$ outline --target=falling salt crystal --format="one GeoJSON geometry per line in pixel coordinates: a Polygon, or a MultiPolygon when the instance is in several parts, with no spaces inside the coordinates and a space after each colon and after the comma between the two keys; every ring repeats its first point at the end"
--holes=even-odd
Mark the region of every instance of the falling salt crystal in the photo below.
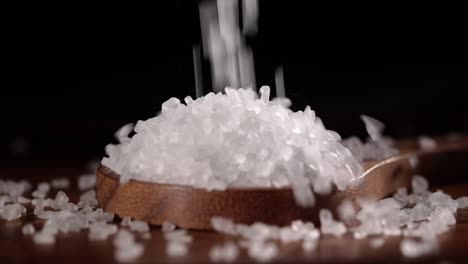
{"type": "Polygon", "coordinates": [[[432,150],[436,148],[437,146],[437,142],[433,139],[429,137],[423,136],[418,139],[419,147],[424,150],[432,150]]]}
{"type": "Polygon", "coordinates": [[[18,196],[20,197],[17,197],[17,202],[23,204],[30,203],[31,201],[31,199],[26,198],[22,196],[18,196]]]}
{"type": "Polygon", "coordinates": [[[403,239],[400,244],[400,250],[403,255],[411,258],[418,257],[429,254],[430,253],[437,249],[437,242],[434,240],[422,240],[418,242],[418,241],[410,239],[403,239]]]}
{"type": "Polygon", "coordinates": [[[96,183],[96,176],[93,174],[82,174],[84,175],[80,175],[78,179],[78,187],[80,191],[83,191],[91,189],[95,187],[96,183]]]}
{"type": "Polygon", "coordinates": [[[215,246],[210,249],[209,256],[211,261],[216,262],[232,262],[236,260],[239,254],[239,250],[235,243],[231,242],[227,242],[223,245],[221,245],[215,246]]]}
{"type": "Polygon", "coordinates": [[[132,221],[130,217],[123,217],[121,222],[121,226],[127,227],[125,226],[130,226],[130,225],[132,221]]]}
{"type": "Polygon", "coordinates": [[[381,139],[381,135],[384,128],[385,128],[384,124],[376,119],[365,115],[361,115],[361,118],[365,125],[367,131],[372,140],[373,140],[377,141],[381,139]]]}
{"type": "Polygon", "coordinates": [[[45,182],[41,182],[40,184],[39,182],[37,189],[39,192],[47,194],[50,190],[50,186],[49,183],[45,182]]]}
{"type": "Polygon", "coordinates": [[[412,179],[412,189],[413,193],[420,194],[425,192],[428,191],[429,184],[427,180],[423,177],[419,175],[415,175],[412,179]]]}
{"type": "Polygon", "coordinates": [[[166,247],[166,254],[171,257],[181,257],[187,255],[188,251],[188,245],[187,247],[186,243],[178,242],[172,242],[172,241],[168,243],[166,247]]]}
{"type": "Polygon", "coordinates": [[[466,197],[461,197],[456,200],[457,204],[457,208],[462,209],[468,208],[468,196],[464,196],[466,197]]]}
{"type": "Polygon", "coordinates": [[[162,231],[165,232],[169,232],[175,230],[176,226],[170,222],[166,221],[165,220],[162,224],[162,231]]]}
{"type": "Polygon", "coordinates": [[[0,213],[0,218],[5,220],[10,221],[18,219],[22,216],[23,213],[26,213],[26,208],[22,205],[18,203],[14,203],[12,204],[8,204],[1,208],[0,213]]]}
{"type": "Polygon", "coordinates": [[[52,187],[56,189],[66,189],[70,187],[70,182],[68,178],[55,178],[57,179],[53,179],[50,184],[51,184],[52,187]]]}
{"type": "Polygon", "coordinates": [[[22,234],[25,235],[33,235],[35,232],[35,228],[33,224],[27,224],[22,227],[22,234]]]}
{"type": "Polygon", "coordinates": [[[142,233],[149,232],[149,226],[147,222],[142,221],[138,220],[131,221],[129,228],[131,231],[138,232],[142,233]]]}
{"type": "Polygon", "coordinates": [[[374,238],[369,241],[372,248],[378,248],[382,247],[385,243],[385,240],[382,238],[374,238]]]}
{"type": "Polygon", "coordinates": [[[356,215],[356,211],[352,202],[348,200],[344,200],[337,208],[337,210],[340,220],[346,223],[348,223],[354,220],[356,215]]]}

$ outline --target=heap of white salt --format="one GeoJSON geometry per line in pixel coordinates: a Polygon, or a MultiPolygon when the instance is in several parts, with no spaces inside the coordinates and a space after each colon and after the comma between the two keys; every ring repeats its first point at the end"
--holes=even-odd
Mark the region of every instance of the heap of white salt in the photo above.
{"type": "Polygon", "coordinates": [[[212,190],[223,190],[229,187],[277,187],[292,186],[297,201],[302,205],[313,205],[314,199],[310,186],[318,193],[328,193],[334,183],[341,190],[357,180],[362,174],[362,167],[347,148],[342,145],[340,136],[334,131],[326,130],[322,122],[309,107],[302,111],[294,112],[287,107],[290,103],[287,99],[269,101],[270,88],[265,86],[260,89],[261,98],[251,89],[225,89],[226,94],[209,94],[196,100],[187,97],[184,104],[174,97],[162,104],[162,112],[156,117],[143,121],[138,121],[134,129],[135,134],[130,138],[128,134],[132,131],[133,125],[124,126],[115,134],[121,144],[106,146],[107,157],[101,162],[121,175],[121,182],[136,179],[152,182],[187,185],[212,190]]]}

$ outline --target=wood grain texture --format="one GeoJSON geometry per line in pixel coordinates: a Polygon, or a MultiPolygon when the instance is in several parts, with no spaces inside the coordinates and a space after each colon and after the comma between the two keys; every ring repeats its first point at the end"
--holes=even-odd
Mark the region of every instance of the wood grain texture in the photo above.
{"type": "MultiPolygon", "coordinates": [[[[426,167],[426,173],[431,176],[431,172],[427,172],[427,167],[443,160],[447,167],[452,167],[458,164],[468,164],[468,141],[466,137],[461,137],[455,141],[442,138],[438,148],[433,150],[420,150],[414,142],[404,142],[402,154],[379,162],[373,161],[365,163],[365,176],[360,183],[343,191],[334,190],[330,195],[318,196],[316,205],[311,208],[303,208],[296,204],[291,189],[286,188],[280,189],[260,188],[250,189],[229,189],[225,191],[212,191],[177,185],[152,183],[133,180],[121,185],[118,180],[120,176],[110,169],[101,165],[97,171],[97,198],[101,207],[122,217],[127,216],[157,225],[161,225],[165,221],[169,221],[181,227],[195,229],[211,229],[210,220],[214,215],[229,218],[238,223],[250,224],[259,221],[266,223],[278,225],[288,225],[292,220],[301,219],[311,221],[318,225],[318,209],[327,208],[334,211],[337,205],[345,199],[350,200],[357,206],[356,201],[359,197],[368,196],[378,199],[383,198],[395,192],[399,187],[410,187],[411,177],[426,167]],[[409,159],[418,159],[418,166],[411,166],[409,159]]],[[[439,176],[441,172],[434,168],[439,176]]]]}

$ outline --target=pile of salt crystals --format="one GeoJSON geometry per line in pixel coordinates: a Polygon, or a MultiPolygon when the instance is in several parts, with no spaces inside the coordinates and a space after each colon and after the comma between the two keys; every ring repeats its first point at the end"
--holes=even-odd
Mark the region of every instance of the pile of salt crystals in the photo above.
{"type": "Polygon", "coordinates": [[[335,184],[341,191],[351,183],[356,183],[362,174],[362,167],[349,150],[342,145],[340,136],[334,131],[326,130],[322,122],[309,107],[302,111],[294,112],[288,108],[290,101],[284,98],[269,101],[270,88],[264,85],[260,90],[261,98],[252,89],[236,89],[226,88],[224,93],[211,93],[196,100],[186,96],[184,104],[174,97],[162,104],[162,112],[156,117],[137,123],[134,129],[135,133],[130,139],[129,135],[134,127],[130,124],[121,128],[116,135],[121,144],[106,146],[107,157],[103,158],[102,164],[112,169],[121,175],[121,182],[126,182],[130,179],[138,179],[143,181],[187,185],[210,190],[223,190],[229,187],[277,187],[292,186],[296,200],[302,206],[314,205],[314,198],[310,185],[318,194],[328,194],[335,184]]]}

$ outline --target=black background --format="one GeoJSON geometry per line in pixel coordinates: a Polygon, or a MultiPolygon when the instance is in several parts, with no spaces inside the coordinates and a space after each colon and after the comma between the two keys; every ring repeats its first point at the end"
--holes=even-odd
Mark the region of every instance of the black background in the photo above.
{"type": "MultiPolygon", "coordinates": [[[[195,96],[192,55],[192,45],[200,43],[200,31],[197,1],[179,1],[158,2],[153,6],[134,6],[114,4],[99,7],[95,4],[19,6],[4,9],[8,16],[2,26],[3,62],[2,94],[0,98],[0,117],[2,121],[0,156],[2,163],[9,164],[27,161],[62,160],[85,160],[102,157],[104,146],[113,140],[113,133],[122,125],[153,116],[159,111],[161,103],[173,96],[181,99],[187,95],[195,96]],[[13,144],[27,144],[27,151],[15,151],[13,144]]],[[[410,7],[403,5],[385,6],[357,5],[343,6],[336,3],[327,7],[311,4],[306,1],[260,1],[259,35],[248,40],[254,50],[257,85],[274,85],[274,68],[283,64],[287,96],[293,100],[293,109],[298,110],[309,104],[329,129],[335,130],[344,136],[366,134],[358,115],[367,114],[382,120],[387,126],[387,134],[397,138],[415,137],[422,134],[430,135],[468,131],[468,110],[465,90],[468,86],[467,61],[466,20],[460,7],[452,6],[447,8],[422,6],[410,7]]],[[[206,61],[204,66],[205,78],[210,73],[206,61]]],[[[205,79],[205,92],[209,91],[209,80],[205,79]]]]}

